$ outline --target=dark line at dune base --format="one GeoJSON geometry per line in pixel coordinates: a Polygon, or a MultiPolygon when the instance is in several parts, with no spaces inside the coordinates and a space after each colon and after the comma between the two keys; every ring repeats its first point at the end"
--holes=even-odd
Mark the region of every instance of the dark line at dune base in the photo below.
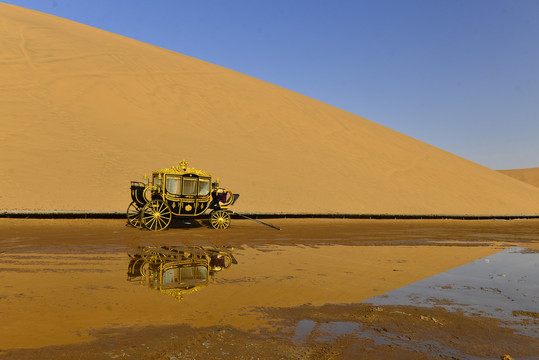
{"type": "MultiPolygon", "coordinates": [[[[257,219],[285,219],[289,218],[294,219],[394,219],[415,220],[442,219],[469,220],[492,220],[539,219],[539,214],[531,215],[450,215],[428,214],[424,215],[404,214],[317,214],[295,213],[241,213],[244,215],[257,219]]],[[[40,212],[36,211],[0,211],[0,218],[17,218],[40,219],[122,219],[126,218],[126,214],[122,212],[95,212],[73,211],[58,211],[48,212],[44,211],[40,212]]],[[[243,219],[239,215],[231,214],[232,218],[237,219],[243,219]]],[[[195,217],[195,219],[207,219],[208,215],[195,217]]]]}

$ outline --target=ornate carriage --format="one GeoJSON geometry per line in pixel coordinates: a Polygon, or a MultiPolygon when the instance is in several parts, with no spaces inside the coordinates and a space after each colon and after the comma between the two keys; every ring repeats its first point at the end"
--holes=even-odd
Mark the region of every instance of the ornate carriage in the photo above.
{"type": "Polygon", "coordinates": [[[182,299],[184,295],[202,288],[208,285],[210,281],[210,277],[214,278],[217,272],[228,269],[233,264],[238,264],[230,249],[201,247],[197,246],[182,248],[163,246],[155,246],[153,247],[140,247],[136,253],[129,255],[130,259],[128,267],[127,277],[128,281],[138,281],[146,284],[151,288],[173,296],[178,300],[182,299]]]}
{"type": "Polygon", "coordinates": [[[153,171],[150,179],[145,175],[146,182],[131,181],[131,195],[132,201],[128,207],[127,212],[128,224],[138,228],[144,228],[154,231],[160,231],[168,228],[173,217],[184,218],[195,218],[203,215],[210,209],[209,222],[214,229],[227,229],[230,225],[231,219],[230,214],[227,210],[237,199],[239,195],[219,186],[219,181],[212,182],[211,175],[203,171],[188,167],[188,163],[184,160],[177,166],[160,170],[153,171]]]}

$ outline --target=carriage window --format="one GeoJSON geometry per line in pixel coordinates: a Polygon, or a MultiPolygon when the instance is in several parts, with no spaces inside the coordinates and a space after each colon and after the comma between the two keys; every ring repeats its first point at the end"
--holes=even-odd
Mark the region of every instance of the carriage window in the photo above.
{"type": "Polygon", "coordinates": [[[183,181],[183,195],[196,195],[197,193],[197,179],[195,178],[184,178],[183,181]]]}
{"type": "Polygon", "coordinates": [[[163,284],[171,284],[178,283],[180,280],[179,274],[179,270],[178,268],[174,268],[166,271],[163,275],[163,284]]]}
{"type": "Polygon", "coordinates": [[[208,179],[200,179],[199,182],[199,190],[198,195],[201,196],[205,196],[209,194],[210,190],[210,180],[208,179]]]}
{"type": "Polygon", "coordinates": [[[153,179],[153,185],[160,187],[162,184],[162,179],[160,179],[156,176],[154,176],[153,179]]]}
{"type": "Polygon", "coordinates": [[[181,184],[180,180],[182,179],[178,176],[167,176],[166,179],[166,188],[168,192],[174,194],[179,195],[181,194],[181,190],[180,188],[181,184]]]}
{"type": "Polygon", "coordinates": [[[181,281],[196,280],[196,279],[201,280],[205,280],[207,277],[207,268],[203,266],[197,266],[195,267],[188,267],[182,268],[180,269],[180,273],[181,281]]]}
{"type": "Polygon", "coordinates": [[[207,278],[208,277],[208,273],[207,275],[208,270],[206,267],[202,266],[198,266],[197,269],[197,278],[203,280],[207,278]]]}

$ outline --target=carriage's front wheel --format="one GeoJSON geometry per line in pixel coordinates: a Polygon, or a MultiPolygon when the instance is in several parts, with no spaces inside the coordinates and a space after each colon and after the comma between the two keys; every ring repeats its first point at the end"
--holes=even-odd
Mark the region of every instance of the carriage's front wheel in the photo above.
{"type": "Polygon", "coordinates": [[[171,209],[169,207],[164,201],[157,199],[151,201],[144,205],[142,209],[141,216],[141,222],[143,226],[152,231],[158,231],[165,230],[169,225],[171,221],[172,215],[171,209]]]}
{"type": "Polygon", "coordinates": [[[226,229],[230,226],[231,220],[230,214],[224,210],[215,210],[210,213],[210,222],[211,226],[215,229],[226,229]]]}
{"type": "Polygon", "coordinates": [[[137,228],[141,228],[142,226],[141,220],[140,217],[141,212],[141,208],[137,203],[133,201],[128,207],[127,212],[127,218],[128,224],[132,226],[137,228]]]}

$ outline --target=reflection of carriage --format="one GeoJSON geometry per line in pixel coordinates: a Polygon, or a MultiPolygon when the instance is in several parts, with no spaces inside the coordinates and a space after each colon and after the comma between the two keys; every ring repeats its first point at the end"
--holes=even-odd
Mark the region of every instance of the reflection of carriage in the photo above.
{"type": "Polygon", "coordinates": [[[130,261],[128,267],[128,280],[145,282],[152,288],[173,296],[181,300],[186,293],[192,292],[208,285],[210,276],[214,276],[216,272],[226,269],[237,262],[231,252],[221,249],[197,247],[193,247],[182,249],[163,246],[141,248],[136,254],[130,255],[130,261]]]}
{"type": "Polygon", "coordinates": [[[128,223],[139,228],[144,227],[150,230],[157,231],[166,229],[170,224],[172,217],[192,218],[202,215],[210,208],[209,220],[212,227],[218,229],[225,229],[229,227],[231,218],[227,210],[237,199],[239,195],[219,187],[218,181],[212,183],[211,175],[202,171],[187,167],[187,161],[181,161],[179,165],[175,167],[154,171],[147,183],[131,181],[131,193],[132,201],[127,210],[128,223]]]}

